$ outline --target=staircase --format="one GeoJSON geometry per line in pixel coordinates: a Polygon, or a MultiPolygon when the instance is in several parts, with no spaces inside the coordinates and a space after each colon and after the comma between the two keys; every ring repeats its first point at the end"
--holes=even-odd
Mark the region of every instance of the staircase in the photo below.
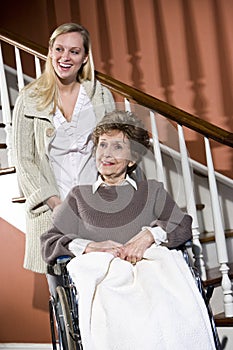
{"type": "MultiPolygon", "coordinates": [[[[142,116],[145,123],[151,133],[151,148],[141,165],[148,178],[154,178],[163,182],[166,188],[181,207],[188,211],[193,218],[193,249],[189,248],[193,262],[199,269],[205,287],[214,287],[214,292],[211,301],[211,307],[215,316],[215,321],[220,333],[228,338],[228,344],[233,344],[232,334],[233,326],[233,299],[232,295],[233,261],[233,180],[215,171],[213,165],[210,140],[214,140],[226,146],[232,151],[233,143],[233,134],[142,92],[101,73],[96,72],[97,78],[112,91],[118,102],[118,107],[133,111],[142,116]],[[205,147],[206,166],[189,157],[185,137],[186,128],[198,133],[205,147]]],[[[23,69],[20,57],[20,50],[24,50],[30,53],[35,59],[36,76],[40,75],[40,62],[46,59],[46,50],[25,42],[17,42],[17,36],[0,30],[0,42],[6,42],[15,48],[16,67],[4,66],[0,50],[0,93],[1,97],[0,118],[0,174],[1,196],[1,216],[25,233],[25,224],[23,220],[24,200],[19,191],[17,184],[17,178],[11,156],[11,122],[12,106],[18,93],[17,84],[21,89],[25,83],[29,82],[32,78],[23,75],[23,69]],[[2,195],[2,188],[7,190],[2,195]],[[12,219],[11,212],[16,213],[12,219]]]]}

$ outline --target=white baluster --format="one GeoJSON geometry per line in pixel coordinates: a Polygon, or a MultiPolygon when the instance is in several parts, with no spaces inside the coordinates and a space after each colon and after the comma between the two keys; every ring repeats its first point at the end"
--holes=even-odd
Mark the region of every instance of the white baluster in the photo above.
{"type": "Polygon", "coordinates": [[[218,259],[220,266],[220,270],[222,274],[222,283],[223,297],[225,313],[225,317],[233,317],[233,300],[231,282],[229,278],[228,273],[229,268],[227,264],[228,260],[227,248],[224,230],[223,221],[219,199],[216,181],[214,170],[213,162],[210,147],[209,141],[205,136],[205,144],[208,173],[209,185],[211,201],[215,234],[215,238],[217,251],[218,259]]]}
{"type": "Polygon", "coordinates": [[[206,274],[206,270],[204,261],[202,247],[200,241],[200,235],[197,214],[195,198],[191,173],[189,160],[182,126],[178,125],[179,144],[181,157],[181,162],[183,177],[185,193],[186,200],[187,206],[187,212],[191,215],[193,219],[192,226],[193,244],[192,249],[194,256],[195,261],[195,265],[198,269],[201,276],[202,280],[206,280],[207,278],[206,274]]]}
{"type": "Polygon", "coordinates": [[[40,59],[36,56],[34,57],[35,61],[35,66],[36,74],[36,78],[39,78],[41,74],[41,70],[40,59]]]}
{"type": "Polygon", "coordinates": [[[125,111],[131,112],[131,108],[129,100],[126,98],[124,98],[125,107],[125,111]]]}
{"type": "Polygon", "coordinates": [[[163,164],[162,159],[161,150],[159,141],[157,128],[155,116],[154,112],[150,111],[150,116],[151,126],[153,145],[154,155],[156,167],[157,180],[163,182],[164,184],[164,186],[167,190],[167,184],[163,168],[163,164]]]}
{"type": "MultiPolygon", "coordinates": [[[[141,166],[137,166],[136,170],[135,171],[136,178],[139,180],[143,179],[145,177],[145,173],[146,172],[142,171],[142,167],[141,166]]],[[[130,101],[126,98],[124,98],[125,109],[125,111],[130,112],[131,112],[131,108],[130,101]]]]}
{"type": "Polygon", "coordinates": [[[8,166],[13,166],[12,144],[12,137],[11,116],[11,112],[9,98],[6,79],[3,60],[2,52],[1,47],[1,42],[0,45],[0,87],[1,97],[2,109],[3,123],[5,124],[6,138],[7,151],[8,159],[8,166]]]}
{"type": "Polygon", "coordinates": [[[15,54],[16,66],[17,76],[18,86],[19,92],[24,86],[24,80],[22,66],[20,54],[20,50],[16,47],[15,48],[15,54]]]}

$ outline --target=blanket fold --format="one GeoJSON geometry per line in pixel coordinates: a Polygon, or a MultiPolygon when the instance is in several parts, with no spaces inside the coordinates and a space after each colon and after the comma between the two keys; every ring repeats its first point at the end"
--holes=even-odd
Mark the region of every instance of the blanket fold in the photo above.
{"type": "Polygon", "coordinates": [[[184,350],[190,349],[195,350],[213,350],[215,347],[211,328],[206,308],[190,271],[181,253],[175,250],[170,250],[164,247],[154,245],[145,252],[144,259],[138,262],[135,266],[108,253],[89,253],[73,259],[67,266],[70,275],[77,288],[80,324],[80,328],[84,350],[184,350]]]}

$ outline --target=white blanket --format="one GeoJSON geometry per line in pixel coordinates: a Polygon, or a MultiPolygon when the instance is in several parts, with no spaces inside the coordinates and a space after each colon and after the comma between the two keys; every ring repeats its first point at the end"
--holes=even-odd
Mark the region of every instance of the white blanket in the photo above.
{"type": "Polygon", "coordinates": [[[90,253],[72,259],[68,266],[69,272],[76,286],[79,298],[78,305],[79,305],[80,329],[84,350],[188,350],[208,350],[215,349],[212,333],[205,305],[181,252],[163,247],[152,246],[146,252],[143,260],[134,265],[115,257],[108,253],[90,253]]]}

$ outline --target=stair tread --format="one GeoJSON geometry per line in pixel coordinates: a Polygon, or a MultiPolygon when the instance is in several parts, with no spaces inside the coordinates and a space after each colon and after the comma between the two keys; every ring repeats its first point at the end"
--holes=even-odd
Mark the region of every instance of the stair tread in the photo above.
{"type": "MultiPolygon", "coordinates": [[[[216,268],[207,269],[207,280],[205,281],[203,281],[204,286],[212,285],[214,286],[219,285],[221,284],[222,276],[221,272],[219,271],[219,267],[214,267],[216,268]]],[[[233,263],[228,263],[229,271],[228,270],[229,278],[232,279],[233,279],[233,263]]]]}
{"type": "Polygon", "coordinates": [[[0,168],[0,175],[5,175],[13,173],[17,172],[16,171],[15,167],[9,167],[5,168],[0,168]]]}
{"type": "Polygon", "coordinates": [[[214,317],[215,323],[217,327],[233,327],[233,317],[225,317],[225,315],[222,311],[222,313],[220,313],[216,315],[214,315],[214,317]]]}
{"type": "Polygon", "coordinates": [[[25,203],[26,200],[25,197],[16,197],[12,198],[12,203],[25,203]]]}
{"type": "MultiPolygon", "coordinates": [[[[215,236],[214,232],[210,232],[212,233],[206,233],[208,234],[202,233],[200,236],[200,241],[202,244],[206,243],[215,242],[215,236]]],[[[226,230],[225,232],[225,236],[226,238],[230,238],[233,237],[233,231],[231,230],[226,230]]]]}

